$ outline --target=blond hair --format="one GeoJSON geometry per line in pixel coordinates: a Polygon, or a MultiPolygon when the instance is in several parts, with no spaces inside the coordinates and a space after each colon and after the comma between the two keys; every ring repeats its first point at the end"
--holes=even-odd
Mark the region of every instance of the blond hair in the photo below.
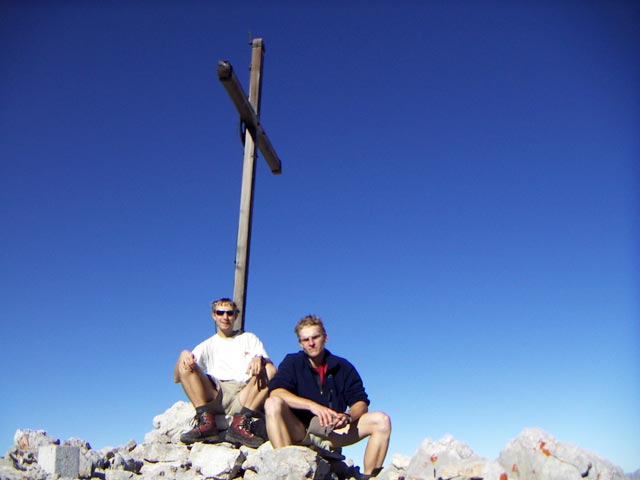
{"type": "Polygon", "coordinates": [[[301,318],[295,326],[294,331],[299,340],[300,336],[300,330],[305,327],[316,326],[320,327],[323,335],[326,336],[326,331],[322,319],[316,315],[310,314],[301,318]]]}
{"type": "Polygon", "coordinates": [[[211,302],[212,310],[212,312],[216,310],[219,307],[224,305],[228,305],[232,307],[234,311],[238,311],[236,303],[231,299],[225,297],[211,302]]]}

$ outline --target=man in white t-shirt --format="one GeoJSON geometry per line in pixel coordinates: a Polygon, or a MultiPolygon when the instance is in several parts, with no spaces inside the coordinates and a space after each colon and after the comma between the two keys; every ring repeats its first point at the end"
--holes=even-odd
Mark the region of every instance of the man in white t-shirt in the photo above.
{"type": "Polygon", "coordinates": [[[187,396],[196,409],[193,429],[181,435],[181,442],[189,444],[199,441],[209,443],[227,441],[256,448],[266,440],[266,432],[264,428],[263,406],[268,393],[268,382],[276,374],[276,368],[269,358],[259,338],[254,333],[237,331],[233,329],[237,313],[237,306],[231,299],[223,298],[212,303],[212,315],[217,327],[217,333],[196,346],[193,351],[185,350],[180,353],[174,372],[174,381],[181,384],[187,396]],[[233,415],[233,420],[223,439],[215,422],[215,414],[224,414],[233,415]]]}

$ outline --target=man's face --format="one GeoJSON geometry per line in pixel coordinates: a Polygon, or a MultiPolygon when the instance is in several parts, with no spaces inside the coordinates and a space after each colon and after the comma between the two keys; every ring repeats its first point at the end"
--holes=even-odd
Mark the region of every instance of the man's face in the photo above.
{"type": "Polygon", "coordinates": [[[299,343],[306,354],[310,357],[315,358],[322,354],[324,351],[327,338],[322,332],[321,326],[309,326],[307,327],[303,327],[299,332],[299,343]]]}
{"type": "Polygon", "coordinates": [[[213,311],[212,316],[218,328],[225,331],[228,331],[233,328],[233,325],[236,318],[236,312],[231,304],[219,304],[215,306],[213,311]]]}

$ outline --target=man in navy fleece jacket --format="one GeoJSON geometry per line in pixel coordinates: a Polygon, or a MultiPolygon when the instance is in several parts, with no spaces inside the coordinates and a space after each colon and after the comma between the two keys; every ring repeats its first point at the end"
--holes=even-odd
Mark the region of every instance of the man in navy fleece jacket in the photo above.
{"type": "Polygon", "coordinates": [[[265,410],[268,436],[275,449],[303,442],[309,433],[325,438],[335,448],[351,445],[369,436],[364,459],[364,475],[371,476],[377,474],[382,466],[387,452],[391,430],[390,416],[382,412],[368,412],[369,401],[360,376],[354,366],[345,359],[332,354],[324,347],[328,338],[322,320],[313,314],[302,318],[294,328],[302,350],[294,354],[288,354],[279,366],[276,374],[269,384],[270,394],[265,404],[265,410]]]}

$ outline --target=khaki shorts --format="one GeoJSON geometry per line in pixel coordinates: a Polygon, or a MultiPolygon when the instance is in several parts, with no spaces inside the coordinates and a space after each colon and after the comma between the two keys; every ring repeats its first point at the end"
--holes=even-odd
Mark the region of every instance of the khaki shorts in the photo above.
{"type": "Polygon", "coordinates": [[[333,430],[333,426],[323,426],[325,427],[320,426],[319,420],[317,416],[313,416],[307,429],[307,436],[312,435],[325,439],[329,437],[333,430]]]}
{"type": "Polygon", "coordinates": [[[333,426],[327,426],[324,427],[320,426],[318,416],[313,416],[307,429],[307,433],[301,444],[308,446],[316,450],[321,456],[327,460],[334,461],[334,460],[341,461],[346,458],[342,455],[342,449],[334,447],[328,437],[333,431],[333,426]]]}
{"type": "Polygon", "coordinates": [[[223,407],[214,413],[220,414],[233,415],[240,413],[243,407],[240,401],[239,396],[240,392],[244,389],[247,384],[246,382],[226,381],[220,381],[210,376],[209,377],[221,397],[221,407],[223,407]]]}

